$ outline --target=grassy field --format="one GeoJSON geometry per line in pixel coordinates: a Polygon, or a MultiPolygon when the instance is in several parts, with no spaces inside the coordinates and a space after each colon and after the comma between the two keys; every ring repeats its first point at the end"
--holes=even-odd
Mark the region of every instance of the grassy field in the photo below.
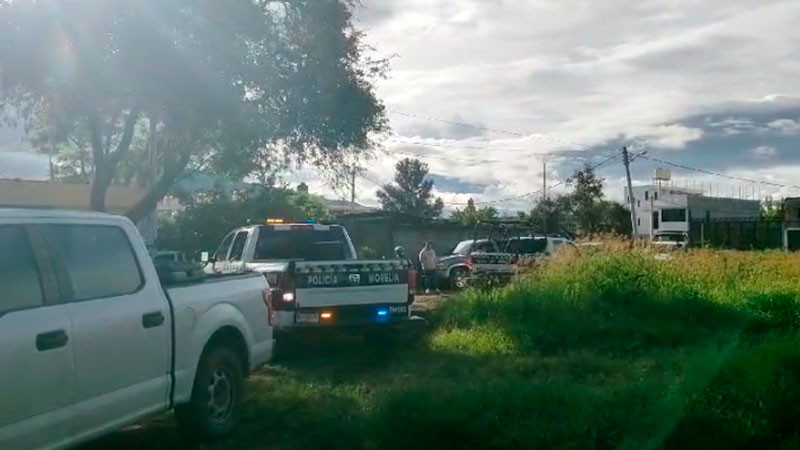
{"type": "MultiPolygon", "coordinates": [[[[431,312],[427,325],[388,340],[366,340],[358,336],[336,335],[281,342],[274,364],[252,377],[245,416],[237,434],[206,449],[263,449],[556,448],[583,449],[800,448],[800,255],[698,251],[660,262],[644,251],[617,248],[613,251],[582,256],[564,255],[512,286],[489,292],[469,291],[431,312]]],[[[89,448],[183,448],[170,415],[138,429],[126,431],[94,444],[89,448]]]]}

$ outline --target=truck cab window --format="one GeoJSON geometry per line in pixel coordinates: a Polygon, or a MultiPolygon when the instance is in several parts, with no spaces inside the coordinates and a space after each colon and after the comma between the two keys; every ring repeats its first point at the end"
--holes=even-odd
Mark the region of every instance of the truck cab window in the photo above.
{"type": "Polygon", "coordinates": [[[143,278],[131,245],[124,231],[117,226],[49,225],[44,228],[44,234],[50,246],[54,247],[61,256],[64,267],[72,286],[74,300],[78,301],[132,294],[142,286],[143,278]]]}
{"type": "Polygon", "coordinates": [[[0,313],[16,309],[39,306],[43,304],[42,290],[38,272],[33,252],[30,246],[26,232],[21,226],[0,226],[0,293],[0,313]]]}
{"type": "Polygon", "coordinates": [[[344,260],[352,257],[342,227],[333,226],[319,229],[313,227],[285,230],[277,230],[267,226],[260,227],[253,260],[284,260],[321,261],[344,260]]]}
{"type": "Polygon", "coordinates": [[[227,260],[228,251],[231,246],[231,243],[236,233],[229,233],[225,238],[217,249],[214,254],[214,259],[217,261],[223,261],[227,260]]]}
{"type": "Polygon", "coordinates": [[[475,249],[476,252],[484,252],[489,253],[496,252],[496,248],[495,247],[491,242],[486,241],[484,242],[480,242],[476,244],[475,249]]]}
{"type": "Polygon", "coordinates": [[[248,231],[241,231],[237,233],[232,245],[230,253],[228,259],[231,261],[241,261],[249,233],[248,231]]]}

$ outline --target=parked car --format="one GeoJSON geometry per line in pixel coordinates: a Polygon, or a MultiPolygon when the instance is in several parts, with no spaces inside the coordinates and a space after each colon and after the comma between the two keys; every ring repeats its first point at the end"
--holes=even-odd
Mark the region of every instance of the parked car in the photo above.
{"type": "Polygon", "coordinates": [[[212,256],[208,258],[207,273],[232,273],[257,272],[265,275],[274,290],[277,329],[288,330],[299,327],[330,327],[376,325],[381,326],[408,320],[416,286],[416,271],[409,266],[406,259],[386,260],[359,260],[347,231],[342,226],[311,223],[269,223],[236,229],[229,233],[212,256]]]}
{"type": "Polygon", "coordinates": [[[439,258],[439,278],[447,283],[450,288],[459,290],[465,288],[470,284],[480,281],[490,281],[504,282],[513,277],[515,270],[512,264],[512,255],[500,251],[496,241],[488,239],[461,240],[449,255],[439,258]]]}
{"type": "Polygon", "coordinates": [[[439,275],[452,289],[462,289],[471,283],[484,280],[488,278],[499,283],[507,282],[518,272],[518,266],[528,265],[539,259],[555,254],[561,246],[568,245],[577,249],[574,243],[564,237],[544,236],[523,236],[502,240],[478,239],[461,241],[450,254],[439,259],[439,275]]]}
{"type": "Polygon", "coordinates": [[[688,233],[675,231],[663,231],[655,234],[650,243],[655,247],[666,251],[682,249],[687,249],[689,245],[689,238],[688,233]]]}
{"type": "Polygon", "coordinates": [[[566,246],[574,249],[578,251],[577,245],[567,238],[559,236],[524,236],[507,240],[502,247],[504,252],[515,255],[514,262],[519,265],[527,265],[541,259],[555,255],[562,247],[566,246]]]}
{"type": "Polygon", "coordinates": [[[0,209],[0,364],[5,370],[0,390],[0,449],[57,449],[70,447],[173,408],[179,425],[193,438],[217,438],[231,431],[239,415],[246,373],[270,360],[273,347],[269,286],[262,276],[219,276],[172,286],[163,286],[141,237],[129,219],[104,214],[61,211],[0,209]]]}

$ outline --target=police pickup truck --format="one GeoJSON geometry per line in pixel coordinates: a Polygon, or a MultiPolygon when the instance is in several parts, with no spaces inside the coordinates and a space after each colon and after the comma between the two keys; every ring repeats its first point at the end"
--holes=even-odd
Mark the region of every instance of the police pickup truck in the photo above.
{"type": "Polygon", "coordinates": [[[342,226],[311,223],[285,223],[270,220],[264,225],[249,226],[230,231],[212,256],[203,255],[207,273],[232,273],[255,272],[264,274],[273,290],[276,329],[283,330],[299,327],[327,327],[389,324],[408,320],[416,286],[416,272],[403,260],[359,260],[347,231],[342,226]]]}

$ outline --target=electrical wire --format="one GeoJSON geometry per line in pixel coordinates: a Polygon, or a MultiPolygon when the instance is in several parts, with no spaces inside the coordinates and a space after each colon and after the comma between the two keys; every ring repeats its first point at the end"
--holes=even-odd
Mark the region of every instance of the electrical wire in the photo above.
{"type": "MultiPolygon", "coordinates": [[[[494,200],[478,201],[472,202],[476,205],[491,205],[518,200],[542,193],[543,189],[529,192],[509,197],[494,200]]],[[[619,154],[613,154],[597,164],[588,166],[593,170],[594,170],[619,157],[619,154]]],[[[383,187],[383,184],[369,177],[365,174],[361,174],[362,178],[363,178],[379,187],[383,187]]],[[[565,185],[567,181],[560,181],[547,187],[547,190],[549,190],[565,185]]],[[[464,202],[444,202],[445,205],[450,206],[465,206],[468,204],[464,202]]]]}
{"type": "Polygon", "coordinates": [[[486,127],[466,123],[443,119],[395,110],[389,110],[390,113],[423,120],[443,123],[484,131],[497,133],[521,137],[533,137],[537,139],[546,140],[564,145],[574,146],[580,148],[589,149],[593,148],[592,146],[550,137],[544,135],[540,133],[523,133],[516,131],[512,131],[486,127]]]}
{"type": "Polygon", "coordinates": [[[768,186],[784,188],[796,189],[800,190],[800,186],[779,183],[762,180],[751,179],[743,177],[734,176],[699,168],[689,166],[664,160],[659,158],[640,154],[639,157],[663,164],[682,169],[696,172],[732,180],[757,184],[760,184],[768,186]]]}

